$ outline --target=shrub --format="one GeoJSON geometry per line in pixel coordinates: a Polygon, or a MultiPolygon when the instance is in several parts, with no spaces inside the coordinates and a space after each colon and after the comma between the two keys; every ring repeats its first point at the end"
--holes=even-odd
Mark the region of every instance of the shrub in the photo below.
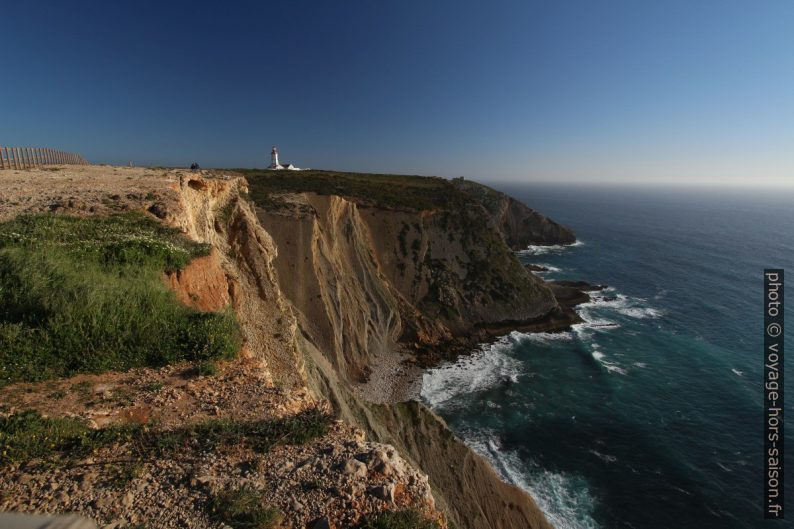
{"type": "Polygon", "coordinates": [[[224,523],[236,529],[268,529],[277,527],[284,518],[278,509],[268,506],[262,492],[247,486],[218,493],[211,501],[209,506],[213,520],[219,523],[224,523]]]}
{"type": "Polygon", "coordinates": [[[217,375],[219,371],[218,367],[216,363],[209,360],[206,360],[199,363],[197,370],[199,376],[213,376],[217,375]]]}
{"type": "Polygon", "coordinates": [[[208,254],[209,247],[191,241],[139,213],[105,217],[80,218],[52,215],[23,216],[0,225],[0,383],[24,380],[32,381],[84,372],[99,372],[145,366],[159,366],[183,360],[197,361],[233,357],[239,347],[239,329],[231,309],[220,313],[203,313],[181,305],[162,281],[162,271],[182,268],[195,256],[208,254]]]}

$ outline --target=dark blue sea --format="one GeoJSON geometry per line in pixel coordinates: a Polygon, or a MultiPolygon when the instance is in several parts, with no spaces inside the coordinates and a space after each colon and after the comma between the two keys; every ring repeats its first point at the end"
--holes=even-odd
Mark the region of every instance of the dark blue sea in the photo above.
{"type": "MultiPolygon", "coordinates": [[[[574,230],[581,242],[569,247],[531,247],[519,253],[520,260],[548,267],[545,279],[580,279],[609,286],[578,311],[586,323],[560,335],[512,333],[424,376],[422,399],[446,419],[455,432],[489,460],[504,479],[530,491],[556,528],[630,528],[643,529],[784,527],[783,523],[763,521],[762,371],[763,367],[763,268],[787,268],[790,300],[794,298],[794,193],[742,190],[667,189],[603,187],[599,188],[499,185],[495,186],[574,230]]],[[[794,498],[794,428],[787,428],[789,498],[794,498]]],[[[794,371],[789,360],[785,412],[794,418],[794,371]]],[[[785,338],[794,357],[794,308],[789,300],[785,338]]],[[[794,501],[786,502],[789,520],[794,520],[794,501]]]]}

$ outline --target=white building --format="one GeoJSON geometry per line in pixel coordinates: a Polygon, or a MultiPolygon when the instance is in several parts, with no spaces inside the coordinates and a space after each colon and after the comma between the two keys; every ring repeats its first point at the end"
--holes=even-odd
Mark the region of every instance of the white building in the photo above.
{"type": "Polygon", "coordinates": [[[271,153],[271,163],[267,169],[272,170],[302,170],[290,163],[279,164],[278,153],[276,146],[273,146],[271,153]]]}

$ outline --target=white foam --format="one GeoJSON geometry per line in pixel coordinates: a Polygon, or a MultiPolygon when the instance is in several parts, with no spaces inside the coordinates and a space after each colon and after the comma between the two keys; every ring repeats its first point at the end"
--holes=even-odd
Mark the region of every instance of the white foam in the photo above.
{"type": "Polygon", "coordinates": [[[627,370],[616,363],[606,360],[606,355],[600,351],[594,349],[591,356],[609,372],[617,373],[623,375],[627,375],[627,370]]]}
{"type": "Polygon", "coordinates": [[[730,370],[738,376],[743,376],[743,371],[733,368],[730,370]]]}
{"type": "Polygon", "coordinates": [[[597,529],[598,525],[592,517],[595,502],[584,479],[578,476],[535,468],[527,470],[528,465],[521,461],[517,453],[503,449],[498,438],[490,432],[464,433],[462,438],[469,446],[488,460],[502,479],[525,490],[531,495],[553,526],[559,529],[597,529]]]}
{"type": "Polygon", "coordinates": [[[533,274],[539,275],[543,275],[551,273],[558,273],[563,271],[563,269],[558,267],[553,266],[546,263],[537,263],[536,262],[537,266],[541,266],[545,268],[545,270],[532,271],[533,274]]]}
{"type": "Polygon", "coordinates": [[[582,241],[577,240],[576,242],[568,245],[530,245],[526,248],[517,252],[522,255],[541,255],[551,253],[559,253],[570,248],[580,246],[584,244],[582,241]]]}
{"type": "Polygon", "coordinates": [[[657,318],[662,315],[662,311],[655,309],[651,307],[623,307],[616,310],[622,314],[636,319],[657,318]]]}
{"type": "Polygon", "coordinates": [[[490,344],[485,344],[477,351],[471,354],[459,357],[456,361],[426,371],[423,376],[421,394],[422,399],[432,408],[450,407],[455,405],[457,396],[486,390],[506,381],[516,382],[523,372],[522,363],[507,354],[524,333],[512,333],[490,344]]]}
{"type": "Polygon", "coordinates": [[[555,333],[547,332],[525,333],[514,331],[510,333],[510,337],[518,343],[526,341],[530,342],[541,343],[564,341],[571,341],[574,335],[570,332],[553,332],[555,333]]]}

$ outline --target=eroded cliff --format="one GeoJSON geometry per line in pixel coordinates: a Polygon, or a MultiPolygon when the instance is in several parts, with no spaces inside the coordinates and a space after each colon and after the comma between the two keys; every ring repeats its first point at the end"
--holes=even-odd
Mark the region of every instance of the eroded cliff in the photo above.
{"type": "MultiPolygon", "coordinates": [[[[354,388],[372,375],[387,355],[408,355],[408,361],[432,361],[432,351],[483,339],[484,332],[518,324],[548,325],[561,311],[549,286],[521,266],[509,247],[530,244],[563,244],[575,241],[571,232],[507,196],[480,185],[459,181],[441,186],[451,191],[448,202],[419,202],[417,208],[387,196],[382,189],[369,190],[361,180],[336,186],[328,182],[294,181],[265,184],[265,192],[256,193],[258,175],[249,175],[259,220],[280,250],[274,262],[285,296],[289,298],[299,322],[298,344],[307,357],[308,382],[314,393],[328,399],[346,420],[362,426],[372,438],[396,446],[404,457],[428,473],[438,503],[460,527],[476,529],[550,527],[528,494],[501,481],[486,461],[456,439],[441,419],[419,403],[375,404],[354,388]],[[330,186],[334,193],[322,193],[330,186]]],[[[410,195],[413,190],[396,189],[395,194],[410,195]]]]}

